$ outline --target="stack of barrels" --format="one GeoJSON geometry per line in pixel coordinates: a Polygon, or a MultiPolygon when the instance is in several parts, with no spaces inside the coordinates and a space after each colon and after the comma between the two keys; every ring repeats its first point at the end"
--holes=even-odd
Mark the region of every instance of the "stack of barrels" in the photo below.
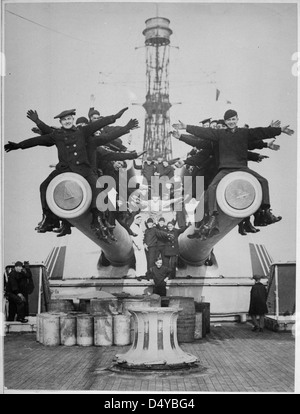
{"type": "Polygon", "coordinates": [[[132,296],[126,297],[120,302],[117,297],[112,296],[107,298],[85,299],[79,301],[79,310],[75,311],[73,300],[65,299],[59,299],[50,301],[49,308],[49,312],[38,314],[36,325],[37,325],[36,334],[37,341],[46,346],[56,346],[60,345],[69,346],[110,346],[114,345],[119,346],[124,346],[132,343],[135,328],[133,318],[128,309],[138,306],[160,306],[160,298],[156,295],[146,296],[132,296]]]}
{"type": "MultiPolygon", "coordinates": [[[[51,301],[49,312],[37,315],[37,341],[47,346],[54,346],[59,345],[72,346],[76,345],[83,346],[124,346],[132,343],[137,326],[135,318],[129,311],[135,308],[148,307],[171,307],[180,309],[177,321],[177,338],[179,343],[186,343],[195,341],[196,321],[196,313],[198,309],[193,297],[173,296],[162,298],[157,295],[145,295],[133,296],[111,295],[107,297],[86,299],[79,300],[79,308],[76,312],[72,300],[63,299],[51,301]]],[[[203,314],[203,326],[209,326],[209,311],[206,315],[201,307],[203,314]]],[[[205,332],[209,332],[207,327],[205,332]]]]}

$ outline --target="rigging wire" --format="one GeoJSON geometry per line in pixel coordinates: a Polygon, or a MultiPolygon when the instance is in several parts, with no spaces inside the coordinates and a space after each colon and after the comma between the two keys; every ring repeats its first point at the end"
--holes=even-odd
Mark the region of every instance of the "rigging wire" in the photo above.
{"type": "Polygon", "coordinates": [[[49,27],[34,21],[18,14],[10,11],[8,10],[6,10],[6,12],[15,16],[26,21],[43,28],[45,29],[61,35],[72,39],[78,41],[91,44],[95,44],[96,45],[97,43],[92,42],[80,39],[67,34],[51,28],[49,27]]]}

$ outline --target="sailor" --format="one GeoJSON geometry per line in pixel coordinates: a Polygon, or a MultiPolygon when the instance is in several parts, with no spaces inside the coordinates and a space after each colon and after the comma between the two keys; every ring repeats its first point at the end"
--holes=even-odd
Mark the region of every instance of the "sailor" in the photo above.
{"type": "Polygon", "coordinates": [[[165,251],[165,256],[168,264],[166,265],[171,269],[171,273],[170,278],[173,279],[176,277],[176,269],[178,260],[179,250],[179,242],[178,244],[179,235],[183,233],[186,230],[187,226],[185,226],[179,229],[175,227],[173,222],[168,222],[167,225],[167,233],[169,237],[169,239],[166,244],[165,251]]]}
{"type": "Polygon", "coordinates": [[[154,283],[153,294],[156,294],[160,296],[166,296],[166,283],[169,279],[169,277],[171,273],[171,269],[163,265],[163,262],[160,256],[155,261],[154,265],[148,270],[147,274],[147,278],[148,280],[152,279],[154,283]]]}
{"type": "Polygon", "coordinates": [[[164,172],[165,168],[163,164],[164,159],[163,158],[160,154],[156,159],[155,162],[155,171],[154,175],[161,176],[162,173],[164,172]]]}
{"type": "Polygon", "coordinates": [[[133,165],[135,169],[140,170],[141,170],[141,174],[144,179],[143,181],[143,185],[148,186],[148,198],[151,198],[151,179],[154,175],[156,171],[156,167],[152,157],[148,156],[141,166],[135,163],[137,162],[133,161],[133,165]]]}
{"type": "MultiPolygon", "coordinates": [[[[130,120],[126,126],[124,127],[113,128],[110,133],[102,133],[99,141],[97,138],[101,134],[94,134],[93,136],[88,138],[88,143],[87,148],[88,154],[88,158],[92,166],[97,174],[97,168],[96,164],[97,154],[96,149],[99,151],[101,147],[99,146],[97,149],[97,145],[103,145],[103,144],[112,145],[111,140],[114,140],[115,147],[118,148],[117,141],[118,137],[127,133],[132,129],[136,128],[138,124],[137,120],[130,120]]],[[[50,127],[40,120],[36,111],[30,110],[27,113],[27,117],[36,123],[42,134],[46,134],[53,131],[53,127],[50,127]]],[[[71,224],[66,220],[61,220],[60,226],[53,228],[52,232],[58,233],[57,237],[61,237],[66,235],[71,234],[71,224]]],[[[83,117],[79,117],[76,121],[76,127],[81,127],[86,126],[89,122],[87,118],[83,117]]],[[[93,117],[93,112],[91,112],[92,122],[96,121],[101,117],[93,117]]],[[[38,225],[36,229],[39,232],[44,232],[44,229],[38,225]]],[[[41,186],[48,185],[47,181],[41,184],[43,185],[41,186]]],[[[53,218],[53,221],[58,222],[58,218],[53,218]]],[[[108,223],[106,223],[106,227],[110,227],[108,223]]],[[[127,159],[125,158],[116,158],[119,159],[127,159]]],[[[122,147],[126,149],[123,145],[122,147]]],[[[130,158],[130,155],[127,157],[130,158]]]]}
{"type": "MultiPolygon", "coordinates": [[[[92,135],[88,138],[87,153],[89,161],[95,171],[103,169],[101,158],[103,155],[103,151],[101,150],[101,146],[113,144],[118,145],[114,142],[122,136],[129,133],[130,131],[139,127],[137,119],[131,119],[125,126],[121,127],[117,127],[112,129],[108,132],[102,132],[98,135],[92,135]]],[[[113,160],[115,161],[120,160],[131,159],[135,158],[138,153],[134,152],[126,158],[118,157],[113,160]]],[[[95,121],[89,125],[94,125],[95,123],[100,121],[95,121]]]]}
{"type": "Polygon", "coordinates": [[[13,322],[16,314],[17,316],[17,321],[22,323],[26,323],[29,321],[24,317],[29,315],[28,306],[28,295],[33,292],[34,287],[31,270],[28,262],[24,262],[24,266],[21,261],[17,261],[14,266],[14,270],[11,271],[8,276],[8,280],[5,288],[7,297],[9,302],[9,313],[8,320],[13,322]]]}
{"type": "Polygon", "coordinates": [[[216,128],[219,129],[225,129],[227,128],[224,120],[223,119],[219,119],[217,122],[216,128]]]}
{"type": "Polygon", "coordinates": [[[197,126],[186,125],[181,122],[172,126],[176,129],[185,129],[186,131],[203,139],[218,143],[219,153],[219,172],[209,186],[206,195],[209,211],[209,218],[208,222],[204,224],[202,230],[204,234],[210,236],[215,233],[219,232],[217,219],[218,211],[216,197],[216,189],[218,184],[224,176],[235,171],[244,171],[249,173],[256,177],[262,186],[263,198],[260,211],[262,211],[264,220],[268,225],[277,222],[278,218],[271,213],[270,205],[268,181],[254,171],[249,169],[247,165],[247,154],[249,142],[271,138],[284,133],[291,136],[294,132],[286,126],[281,128],[277,127],[257,128],[237,128],[238,116],[236,110],[227,110],[224,115],[224,119],[227,126],[227,130],[202,128],[197,126]]]}
{"type": "MultiPolygon", "coordinates": [[[[165,251],[166,245],[166,240],[162,239],[158,239],[157,244],[157,254],[160,255],[161,259],[162,259],[163,265],[166,265],[165,251]]],[[[164,217],[160,217],[156,226],[157,229],[159,230],[166,231],[167,233],[167,229],[166,222],[164,217]]]]}
{"type": "Polygon", "coordinates": [[[217,124],[218,120],[212,120],[210,123],[210,128],[216,129],[217,128],[217,124]]]}
{"type": "Polygon", "coordinates": [[[40,229],[43,231],[52,231],[55,226],[53,215],[47,205],[46,196],[46,192],[48,185],[55,176],[67,172],[73,172],[81,175],[89,182],[92,192],[92,197],[91,210],[93,218],[91,225],[98,237],[102,238],[102,230],[103,224],[101,221],[101,214],[97,208],[96,201],[99,191],[96,186],[97,176],[94,172],[88,159],[87,148],[88,138],[96,131],[104,126],[115,122],[129,108],[125,108],[114,115],[104,117],[93,123],[77,129],[74,124],[75,109],[65,110],[53,118],[59,119],[62,127],[61,128],[43,136],[28,139],[19,143],[9,142],[5,146],[5,151],[8,152],[19,149],[25,149],[37,146],[45,146],[49,147],[54,145],[57,146],[59,162],[54,170],[44,182],[41,188],[41,200],[43,212],[43,222],[40,229]]]}
{"type": "MultiPolygon", "coordinates": [[[[212,141],[207,141],[195,136],[188,134],[182,134],[177,130],[170,133],[174,136],[173,137],[190,145],[197,149],[196,154],[187,158],[184,162],[186,166],[192,166],[193,168],[191,172],[192,179],[192,189],[187,194],[192,191],[192,197],[196,197],[196,190],[197,176],[204,176],[204,190],[206,190],[218,172],[218,164],[219,156],[217,143],[212,141]]],[[[257,140],[249,143],[249,149],[261,148],[269,148],[273,150],[278,150],[280,146],[274,144],[274,140],[271,142],[265,142],[257,140]]],[[[194,235],[188,235],[188,239],[197,238],[201,236],[199,232],[201,225],[208,220],[208,210],[207,197],[205,200],[205,214],[203,220],[196,222],[195,225],[196,229],[194,235]]],[[[252,226],[251,222],[245,219],[245,227],[244,229],[241,221],[239,228],[239,234],[246,235],[248,231],[252,233],[260,231],[253,226],[252,226]]],[[[249,161],[261,162],[263,159],[268,157],[248,150],[247,157],[249,161]]],[[[278,126],[278,121],[272,122],[269,126],[278,126]]]]}
{"type": "Polygon", "coordinates": [[[168,179],[172,179],[174,176],[174,168],[167,160],[163,160],[162,165],[163,165],[163,169],[161,169],[161,171],[159,175],[160,178],[166,176],[164,177],[168,177],[168,179]]]}
{"type": "Polygon", "coordinates": [[[86,126],[89,122],[87,118],[85,117],[79,117],[76,121],[76,125],[77,127],[81,127],[86,126]]]}
{"type": "MultiPolygon", "coordinates": [[[[102,147],[98,147],[96,153],[96,167],[100,175],[111,176],[115,181],[116,186],[115,188],[117,195],[119,192],[119,172],[121,168],[127,168],[126,160],[136,159],[145,153],[144,152],[138,153],[135,151],[128,152],[118,151],[118,152],[109,150],[102,147]]],[[[107,211],[105,215],[106,215],[107,219],[107,227],[111,227],[113,229],[115,226],[115,219],[124,227],[131,236],[136,235],[130,230],[130,226],[128,223],[132,217],[132,213],[128,212],[128,203],[126,212],[119,209],[121,200],[118,200],[117,211],[107,211]]],[[[128,149],[122,145],[121,139],[119,143],[120,148],[128,149]]],[[[107,134],[115,134],[119,132],[112,132],[107,134]]],[[[101,134],[100,138],[106,135],[105,134],[101,134]]],[[[138,123],[135,119],[135,121],[134,125],[138,123]]],[[[127,177],[128,182],[128,175],[126,171],[127,177]]],[[[93,165],[94,167],[94,160],[93,165]]]]}
{"type": "Polygon", "coordinates": [[[199,123],[201,124],[203,128],[208,128],[210,127],[210,123],[212,118],[208,118],[203,120],[199,123]]]}
{"type": "Polygon", "coordinates": [[[252,287],[250,293],[250,299],[249,310],[248,312],[251,317],[254,327],[253,325],[252,331],[256,331],[263,332],[264,324],[264,317],[268,312],[268,308],[266,303],[267,301],[267,290],[265,286],[261,282],[262,276],[258,275],[254,275],[253,278],[255,280],[255,284],[252,287]],[[257,316],[259,316],[259,321],[257,321],[257,316]]]}
{"type": "Polygon", "coordinates": [[[100,119],[101,117],[100,112],[97,110],[93,108],[95,107],[92,107],[89,109],[88,116],[91,123],[96,121],[100,119]]]}
{"type": "Polygon", "coordinates": [[[158,239],[162,239],[167,241],[169,238],[167,232],[163,230],[159,230],[155,227],[154,226],[154,222],[152,218],[148,218],[146,225],[147,227],[144,234],[144,242],[143,240],[147,261],[147,269],[150,270],[150,268],[154,266],[158,253],[157,252],[157,243],[158,239]]]}

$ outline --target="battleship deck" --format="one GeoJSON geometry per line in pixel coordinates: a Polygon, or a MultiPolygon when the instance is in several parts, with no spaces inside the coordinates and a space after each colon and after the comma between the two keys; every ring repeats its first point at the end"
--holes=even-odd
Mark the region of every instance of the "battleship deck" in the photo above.
{"type": "Polygon", "coordinates": [[[295,371],[295,338],[291,332],[282,333],[266,330],[262,333],[251,332],[251,323],[227,322],[212,324],[210,334],[191,343],[179,344],[183,350],[198,357],[200,370],[192,372],[177,371],[132,373],[125,371],[119,372],[112,369],[114,356],[127,351],[130,346],[92,347],[46,347],[36,342],[36,335],[32,333],[8,333],[4,339],[4,377],[5,393],[23,391],[85,391],[106,393],[153,393],[157,392],[172,393],[237,393],[293,393],[295,389],[294,379],[295,371]]]}

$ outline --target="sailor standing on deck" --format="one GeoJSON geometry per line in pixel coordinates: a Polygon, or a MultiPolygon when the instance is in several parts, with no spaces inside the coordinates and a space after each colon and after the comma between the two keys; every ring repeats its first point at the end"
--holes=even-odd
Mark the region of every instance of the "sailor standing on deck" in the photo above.
{"type": "Polygon", "coordinates": [[[17,321],[22,323],[26,323],[29,321],[24,317],[28,315],[28,294],[32,293],[34,287],[32,278],[32,274],[28,262],[23,263],[19,261],[17,261],[13,270],[9,273],[7,282],[5,290],[9,303],[9,310],[8,321],[14,321],[15,315],[17,315],[17,321]]]}
{"type": "Polygon", "coordinates": [[[57,146],[59,162],[55,169],[44,182],[41,188],[41,200],[43,212],[43,220],[41,228],[45,231],[51,231],[53,228],[53,222],[54,218],[47,204],[46,197],[46,192],[48,185],[55,176],[67,172],[73,172],[81,175],[89,182],[92,192],[92,197],[91,210],[93,217],[91,225],[97,236],[101,238],[103,225],[100,211],[97,209],[96,200],[100,189],[97,189],[96,184],[98,178],[92,168],[88,158],[87,149],[88,138],[96,131],[104,126],[115,122],[129,108],[124,108],[115,115],[104,117],[93,123],[77,129],[74,124],[75,109],[67,110],[54,117],[59,119],[62,126],[61,128],[41,137],[36,137],[17,143],[9,141],[5,146],[5,151],[8,152],[19,149],[25,149],[37,146],[44,146],[49,147],[54,145],[57,146]]]}
{"type": "Polygon", "coordinates": [[[264,324],[264,317],[268,312],[267,303],[266,305],[267,297],[267,291],[265,286],[261,282],[262,276],[258,275],[254,275],[253,278],[255,282],[254,286],[251,288],[250,297],[249,314],[251,317],[254,326],[253,327],[252,331],[256,331],[263,332],[264,324]],[[259,316],[259,323],[257,320],[257,316],[259,316]]]}

